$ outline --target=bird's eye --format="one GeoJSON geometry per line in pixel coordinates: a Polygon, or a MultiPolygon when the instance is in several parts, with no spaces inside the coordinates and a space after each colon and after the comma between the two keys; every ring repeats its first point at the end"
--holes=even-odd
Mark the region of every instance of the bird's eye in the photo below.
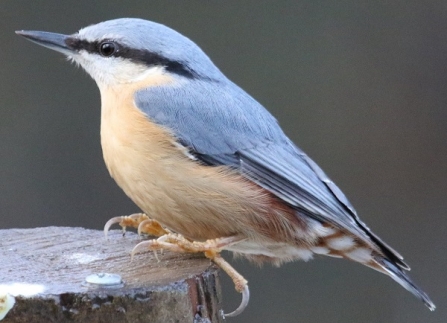
{"type": "Polygon", "coordinates": [[[104,42],[99,45],[99,52],[101,56],[106,57],[112,56],[117,50],[117,46],[115,43],[108,41],[106,42],[104,42]]]}

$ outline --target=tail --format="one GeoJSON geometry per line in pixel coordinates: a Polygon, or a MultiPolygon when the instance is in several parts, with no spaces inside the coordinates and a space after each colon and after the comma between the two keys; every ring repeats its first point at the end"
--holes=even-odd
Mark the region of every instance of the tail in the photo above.
{"type": "Polygon", "coordinates": [[[376,270],[389,276],[422,301],[432,312],[436,307],[425,292],[415,285],[405,271],[410,270],[410,267],[403,261],[403,257],[397,252],[390,247],[368,229],[365,230],[369,237],[355,236],[350,235],[329,226],[325,226],[326,232],[320,231],[320,238],[314,247],[309,248],[313,253],[340,258],[348,259],[364,265],[376,270]]]}
{"type": "Polygon", "coordinates": [[[414,284],[408,275],[398,266],[389,260],[382,256],[376,255],[378,256],[373,256],[374,260],[364,265],[366,265],[385,274],[386,274],[418,298],[432,311],[434,311],[436,307],[427,294],[414,284]]]}

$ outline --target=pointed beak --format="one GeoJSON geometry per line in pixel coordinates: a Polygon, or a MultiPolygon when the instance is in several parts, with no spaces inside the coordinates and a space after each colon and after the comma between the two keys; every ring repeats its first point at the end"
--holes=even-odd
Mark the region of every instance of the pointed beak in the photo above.
{"type": "Polygon", "coordinates": [[[33,42],[40,45],[62,53],[66,55],[73,55],[75,52],[75,50],[69,47],[67,40],[71,37],[70,36],[61,34],[39,31],[25,31],[16,31],[16,34],[20,35],[33,42]]]}

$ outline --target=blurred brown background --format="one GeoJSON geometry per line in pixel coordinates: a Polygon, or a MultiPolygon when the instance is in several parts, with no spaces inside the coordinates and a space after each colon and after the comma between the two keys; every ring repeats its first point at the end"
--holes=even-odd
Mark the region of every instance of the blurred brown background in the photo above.
{"type": "MultiPolygon", "coordinates": [[[[226,75],[255,97],[275,115],[291,138],[319,163],[348,196],[362,218],[372,229],[403,254],[413,269],[412,276],[432,297],[438,308],[433,314],[397,284],[385,276],[350,262],[321,257],[309,263],[299,262],[288,264],[278,269],[267,266],[261,269],[240,260],[232,262],[250,282],[252,297],[249,307],[242,315],[227,322],[407,322],[447,322],[446,236],[447,222],[447,6],[445,1],[373,1],[359,0],[337,1],[115,1],[63,1],[55,0],[25,1],[1,0],[0,5],[0,228],[48,226],[81,226],[100,229],[109,217],[138,211],[109,177],[102,160],[99,138],[99,94],[95,84],[84,72],[67,63],[61,55],[30,43],[13,34],[18,28],[71,33],[86,25],[118,17],[141,17],[168,25],[191,38],[203,48],[226,75]]],[[[240,300],[225,277],[225,309],[232,310],[240,300]]]]}

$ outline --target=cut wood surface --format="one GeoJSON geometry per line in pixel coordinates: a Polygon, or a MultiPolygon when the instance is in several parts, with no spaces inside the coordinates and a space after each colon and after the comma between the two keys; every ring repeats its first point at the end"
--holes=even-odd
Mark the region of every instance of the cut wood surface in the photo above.
{"type": "Polygon", "coordinates": [[[130,253],[133,248],[142,239],[135,234],[128,231],[123,238],[121,230],[111,230],[106,241],[102,231],[62,227],[46,227],[31,229],[16,229],[0,230],[0,296],[12,295],[16,302],[1,322],[108,322],[142,322],[215,323],[222,322],[220,285],[217,275],[217,268],[207,259],[200,255],[182,254],[168,252],[158,253],[159,262],[152,252],[138,253],[131,262],[130,253]],[[86,283],[87,276],[101,273],[118,274],[122,279],[123,283],[108,287],[86,283]]]}

